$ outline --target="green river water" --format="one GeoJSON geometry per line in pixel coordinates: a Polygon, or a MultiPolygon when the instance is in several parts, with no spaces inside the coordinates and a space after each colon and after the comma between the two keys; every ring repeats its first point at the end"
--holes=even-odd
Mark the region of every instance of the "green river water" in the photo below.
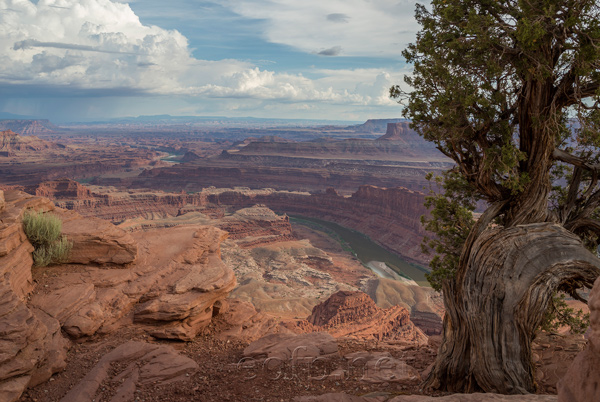
{"type": "Polygon", "coordinates": [[[428,271],[419,265],[407,262],[394,253],[390,252],[374,242],[367,236],[357,231],[346,228],[335,223],[314,218],[296,215],[290,215],[290,222],[310,227],[322,231],[326,233],[341,243],[344,249],[351,252],[365,265],[372,261],[379,261],[384,263],[402,277],[409,278],[413,280],[422,286],[430,286],[424,276],[428,271]]]}

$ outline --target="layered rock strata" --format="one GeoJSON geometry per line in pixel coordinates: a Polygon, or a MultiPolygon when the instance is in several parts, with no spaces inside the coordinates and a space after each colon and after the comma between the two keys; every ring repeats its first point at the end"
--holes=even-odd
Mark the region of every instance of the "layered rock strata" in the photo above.
{"type": "Polygon", "coordinates": [[[72,337],[77,338],[99,334],[108,334],[123,325],[137,323],[147,327],[149,333],[158,338],[192,340],[200,330],[209,323],[212,316],[212,306],[217,300],[225,298],[235,285],[235,278],[232,270],[221,262],[219,244],[226,237],[226,233],[212,227],[186,227],[162,229],[136,233],[134,238],[141,247],[140,261],[126,268],[107,269],[87,267],[61,274],[59,267],[51,270],[54,275],[45,281],[43,292],[39,292],[32,297],[31,304],[59,320],[64,330],[72,337]]]}
{"type": "Polygon", "coordinates": [[[15,401],[26,387],[34,386],[46,380],[54,373],[64,368],[68,341],[62,337],[60,322],[41,310],[28,306],[28,299],[33,289],[31,268],[33,261],[31,255],[33,248],[28,241],[22,228],[21,218],[25,208],[53,208],[52,204],[47,200],[32,197],[24,199],[19,192],[14,191],[0,192],[0,275],[2,279],[0,283],[0,345],[0,401],[15,401]]]}
{"type": "Polygon", "coordinates": [[[404,307],[394,306],[387,309],[382,309],[376,306],[373,300],[364,292],[340,291],[330,296],[325,302],[314,307],[312,313],[306,320],[321,331],[325,331],[336,337],[353,337],[361,339],[370,339],[390,341],[397,340],[408,343],[417,344],[427,344],[427,336],[410,321],[410,314],[404,307]]]}
{"type": "Polygon", "coordinates": [[[24,191],[30,194],[47,198],[53,200],[68,199],[83,200],[92,198],[92,193],[88,188],[73,180],[65,178],[43,182],[36,185],[24,188],[24,191]]]}
{"type": "Polygon", "coordinates": [[[425,232],[420,222],[420,216],[429,214],[424,206],[425,194],[403,188],[381,188],[373,186],[362,186],[349,197],[342,196],[333,189],[328,189],[325,193],[313,194],[290,192],[268,191],[223,190],[209,195],[209,201],[216,204],[241,206],[258,204],[264,204],[275,211],[308,216],[331,221],[363,233],[378,243],[408,259],[425,265],[429,257],[423,254],[420,245],[425,232]]]}
{"type": "MultiPolygon", "coordinates": [[[[203,187],[217,185],[221,187],[246,186],[253,188],[263,188],[265,183],[279,190],[323,191],[328,187],[334,187],[346,193],[353,191],[361,185],[369,184],[385,187],[401,186],[420,191],[427,183],[425,176],[430,170],[438,173],[452,165],[451,161],[440,153],[433,144],[427,142],[410,129],[408,121],[388,124],[388,133],[378,140],[360,139],[270,142],[266,141],[255,141],[238,150],[232,149],[212,158],[196,159],[174,166],[143,171],[136,179],[123,180],[119,184],[126,187],[149,188],[172,190],[198,191],[203,187]]],[[[100,179],[96,184],[110,184],[100,179]]]]}
{"type": "MultiPolygon", "coordinates": [[[[423,193],[399,187],[393,188],[381,188],[365,184],[349,197],[341,195],[331,188],[324,192],[314,194],[298,192],[277,191],[272,189],[252,190],[247,188],[225,189],[208,188],[194,194],[152,193],[141,191],[120,192],[109,188],[93,187],[93,198],[83,198],[57,197],[56,204],[64,208],[72,209],[86,216],[96,216],[116,222],[139,217],[146,219],[160,217],[174,217],[190,212],[200,212],[213,218],[224,218],[227,209],[235,210],[256,205],[264,205],[278,213],[297,214],[331,221],[365,234],[378,243],[412,261],[425,265],[429,257],[423,254],[420,245],[425,232],[420,222],[420,216],[429,214],[424,205],[425,197],[423,193]]],[[[236,228],[235,218],[230,225],[221,226],[235,237],[240,228],[236,228]]],[[[51,186],[40,185],[40,189],[51,186]]]]}
{"type": "Polygon", "coordinates": [[[0,130],[10,130],[22,135],[32,135],[30,136],[52,133],[59,128],[47,120],[33,120],[11,119],[2,119],[0,122],[0,130]]]}

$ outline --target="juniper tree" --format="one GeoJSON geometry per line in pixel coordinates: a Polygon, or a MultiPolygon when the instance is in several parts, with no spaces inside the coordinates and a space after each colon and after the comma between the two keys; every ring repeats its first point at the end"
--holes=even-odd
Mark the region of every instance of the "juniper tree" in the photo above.
{"type": "Polygon", "coordinates": [[[443,339],[434,368],[424,384],[431,388],[457,392],[530,393],[536,389],[530,344],[555,291],[564,291],[581,300],[578,289],[591,286],[600,271],[600,262],[593,251],[598,247],[600,230],[600,8],[597,0],[432,0],[430,10],[418,4],[415,16],[423,29],[403,54],[415,71],[404,80],[413,89],[405,94],[398,85],[391,88],[390,95],[406,105],[404,112],[416,131],[456,163],[445,176],[443,186],[447,191],[432,202],[433,208],[447,206],[451,212],[440,218],[437,242],[438,268],[433,277],[442,286],[446,308],[443,339]],[[474,223],[465,216],[481,200],[488,207],[474,223]],[[467,227],[448,230],[459,218],[467,227]]]}

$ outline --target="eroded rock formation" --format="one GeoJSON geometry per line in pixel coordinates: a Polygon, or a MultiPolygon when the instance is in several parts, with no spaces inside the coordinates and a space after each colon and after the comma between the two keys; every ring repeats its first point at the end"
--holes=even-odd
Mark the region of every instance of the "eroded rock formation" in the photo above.
{"type": "MultiPolygon", "coordinates": [[[[408,127],[408,121],[388,124],[388,134],[378,140],[359,139],[355,138],[339,140],[325,139],[310,141],[252,141],[242,148],[226,150],[219,155],[208,158],[197,159],[189,156],[184,163],[169,167],[144,171],[136,179],[125,179],[116,184],[130,188],[150,188],[174,191],[200,191],[202,187],[215,186],[224,187],[247,186],[253,188],[263,188],[265,183],[278,190],[318,192],[332,186],[347,194],[362,185],[370,184],[382,187],[402,186],[420,191],[427,182],[424,176],[431,171],[441,172],[442,168],[451,166],[451,161],[440,153],[432,144],[428,143],[408,127]]],[[[96,184],[110,184],[106,180],[99,179],[96,184]]]]}
{"type": "Polygon", "coordinates": [[[53,124],[48,120],[43,119],[39,120],[10,119],[9,119],[2,119],[0,122],[0,130],[10,130],[19,134],[32,136],[52,133],[59,128],[53,124]]]}
{"type": "Polygon", "coordinates": [[[307,320],[319,330],[328,332],[335,337],[354,337],[362,339],[390,340],[400,340],[407,343],[420,344],[427,344],[427,336],[410,321],[410,314],[404,307],[394,306],[387,309],[382,309],[376,306],[373,300],[364,292],[340,291],[330,296],[325,302],[314,307],[312,313],[307,320]]]}
{"type": "MultiPolygon", "coordinates": [[[[118,191],[113,188],[91,186],[92,198],[72,197],[64,197],[58,192],[54,192],[56,204],[64,208],[75,210],[85,216],[95,216],[115,222],[141,217],[145,219],[173,217],[190,212],[200,212],[213,218],[223,218],[227,210],[236,210],[257,205],[264,205],[278,213],[297,214],[331,221],[365,234],[378,243],[412,261],[425,265],[429,257],[423,254],[420,245],[425,232],[420,222],[420,216],[429,213],[424,206],[425,197],[423,193],[400,187],[392,188],[383,188],[366,185],[361,187],[349,197],[341,195],[332,188],[322,193],[311,194],[299,192],[277,191],[272,189],[252,190],[246,188],[226,189],[207,188],[195,194],[151,192],[138,190],[118,191]]],[[[237,232],[244,229],[239,225],[240,217],[231,220],[231,224],[227,226],[226,221],[222,228],[231,232],[235,239],[237,232]]],[[[44,183],[28,191],[33,192],[57,185],[44,183]]]]}
{"type": "Polygon", "coordinates": [[[342,196],[333,189],[328,189],[325,193],[313,194],[277,191],[228,190],[224,189],[219,192],[213,192],[208,198],[210,202],[223,205],[253,205],[257,203],[264,204],[275,211],[309,216],[334,222],[346,227],[360,231],[385,247],[413,261],[423,264],[427,263],[428,257],[423,255],[420,245],[425,232],[420,223],[420,216],[429,213],[424,206],[425,194],[403,188],[381,188],[373,186],[362,186],[349,197],[342,196]]]}

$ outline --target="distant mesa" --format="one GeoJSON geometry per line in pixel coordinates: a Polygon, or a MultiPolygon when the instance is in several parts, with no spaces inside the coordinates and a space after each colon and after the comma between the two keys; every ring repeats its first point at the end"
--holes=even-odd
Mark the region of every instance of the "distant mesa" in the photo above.
{"type": "Polygon", "coordinates": [[[388,123],[387,126],[386,133],[382,136],[377,139],[379,141],[391,141],[420,142],[425,142],[415,131],[410,128],[410,123],[406,121],[404,122],[388,123]]]}
{"type": "Polygon", "coordinates": [[[364,123],[360,125],[348,127],[353,129],[357,133],[385,133],[387,129],[388,123],[408,123],[407,119],[397,118],[393,119],[369,119],[364,123]]]}
{"type": "Polygon", "coordinates": [[[64,145],[42,140],[35,136],[22,136],[10,130],[0,131],[0,156],[10,156],[15,155],[16,152],[31,151],[40,151],[50,149],[65,149],[64,145]]]}
{"type": "Polygon", "coordinates": [[[266,135],[259,137],[248,137],[240,141],[236,141],[232,144],[232,148],[241,148],[246,146],[251,143],[256,142],[262,143],[267,142],[273,143],[274,142],[297,142],[292,140],[272,135],[266,135]]]}

